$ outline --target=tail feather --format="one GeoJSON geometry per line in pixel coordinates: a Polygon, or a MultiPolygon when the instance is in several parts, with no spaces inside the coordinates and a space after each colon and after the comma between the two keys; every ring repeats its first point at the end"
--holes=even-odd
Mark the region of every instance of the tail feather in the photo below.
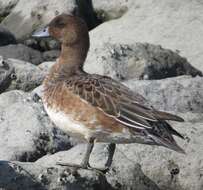
{"type": "Polygon", "coordinates": [[[175,135],[183,139],[185,138],[181,135],[181,134],[171,127],[168,123],[164,121],[159,121],[161,122],[151,122],[152,127],[153,125],[152,129],[146,129],[147,131],[147,136],[151,138],[157,145],[163,146],[170,149],[178,152],[181,153],[185,154],[185,152],[176,142],[172,135],[175,135]]]}
{"type": "Polygon", "coordinates": [[[183,139],[185,139],[184,136],[174,129],[167,123],[166,122],[168,130],[172,133],[170,134],[172,134],[179,137],[183,139]]]}
{"type": "Polygon", "coordinates": [[[173,140],[172,142],[168,141],[166,141],[166,140],[150,134],[150,137],[159,145],[163,146],[167,148],[183,154],[186,154],[184,150],[176,143],[174,139],[173,140]]]}
{"type": "Polygon", "coordinates": [[[184,119],[176,115],[170,113],[154,110],[153,111],[154,115],[157,119],[162,120],[172,120],[173,121],[184,122],[184,119]]]}

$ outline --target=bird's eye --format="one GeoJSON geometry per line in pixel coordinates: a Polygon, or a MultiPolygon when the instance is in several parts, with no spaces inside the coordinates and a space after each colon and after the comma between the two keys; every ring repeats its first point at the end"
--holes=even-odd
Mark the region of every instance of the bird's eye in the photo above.
{"type": "Polygon", "coordinates": [[[65,22],[61,19],[57,19],[59,20],[56,20],[55,24],[56,26],[61,28],[64,27],[65,27],[65,22]]]}

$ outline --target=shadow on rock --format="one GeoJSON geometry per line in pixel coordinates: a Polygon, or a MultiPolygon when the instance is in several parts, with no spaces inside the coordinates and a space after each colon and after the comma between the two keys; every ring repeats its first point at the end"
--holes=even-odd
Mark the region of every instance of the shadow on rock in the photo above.
{"type": "Polygon", "coordinates": [[[0,188],[2,188],[8,190],[23,190],[21,189],[28,190],[46,190],[46,188],[44,187],[38,182],[34,179],[32,175],[22,168],[21,167],[9,162],[5,161],[0,161],[0,188]]]}
{"type": "MultiPolygon", "coordinates": [[[[65,181],[67,185],[72,187],[70,180],[71,178],[75,185],[74,187],[85,187],[82,189],[106,189],[123,190],[127,189],[136,190],[159,190],[159,187],[150,179],[144,174],[140,166],[136,161],[132,161],[127,158],[119,149],[116,149],[113,162],[110,170],[104,175],[94,170],[87,170],[81,169],[77,171],[78,175],[73,175],[69,172],[64,174],[59,171],[69,169],[66,167],[58,167],[57,173],[65,177],[62,177],[62,181],[65,181]]],[[[67,163],[80,164],[84,155],[85,144],[80,144],[67,151],[63,151],[50,155],[45,156],[35,162],[36,166],[43,168],[49,168],[53,167],[56,168],[56,162],[67,163]]],[[[96,168],[103,168],[108,159],[108,155],[107,144],[97,143],[94,148],[90,158],[90,163],[91,167],[96,168]]],[[[50,176],[48,176],[48,181],[58,181],[50,176]]]]}

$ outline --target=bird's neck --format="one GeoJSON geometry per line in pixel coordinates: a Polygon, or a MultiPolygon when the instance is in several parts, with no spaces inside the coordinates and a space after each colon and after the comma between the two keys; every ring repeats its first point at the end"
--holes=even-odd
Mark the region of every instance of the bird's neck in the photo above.
{"type": "Polygon", "coordinates": [[[85,61],[89,47],[90,46],[86,47],[88,46],[81,44],[76,44],[69,46],[65,44],[62,44],[62,46],[61,53],[59,58],[58,63],[61,67],[68,69],[70,71],[78,70],[82,70],[83,69],[83,65],[85,61]]]}

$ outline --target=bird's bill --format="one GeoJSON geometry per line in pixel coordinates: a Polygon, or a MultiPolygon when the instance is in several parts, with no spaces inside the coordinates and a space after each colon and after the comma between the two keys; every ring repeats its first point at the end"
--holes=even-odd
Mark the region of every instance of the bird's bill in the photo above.
{"type": "Polygon", "coordinates": [[[40,38],[45,37],[49,37],[50,36],[49,32],[49,28],[47,27],[46,27],[42,29],[34,32],[32,35],[32,37],[39,37],[40,38]]]}

